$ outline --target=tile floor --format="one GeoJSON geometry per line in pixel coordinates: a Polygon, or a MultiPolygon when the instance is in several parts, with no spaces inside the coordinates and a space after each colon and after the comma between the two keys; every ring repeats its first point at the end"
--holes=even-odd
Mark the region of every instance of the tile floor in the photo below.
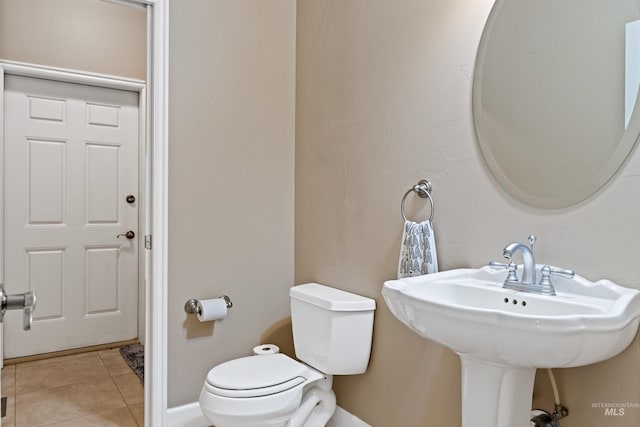
{"type": "Polygon", "coordinates": [[[59,357],[7,366],[2,369],[2,396],[8,397],[7,406],[7,414],[2,420],[2,427],[50,426],[81,427],[129,427],[144,426],[144,397],[143,388],[138,378],[126,364],[116,347],[112,349],[59,357]]]}

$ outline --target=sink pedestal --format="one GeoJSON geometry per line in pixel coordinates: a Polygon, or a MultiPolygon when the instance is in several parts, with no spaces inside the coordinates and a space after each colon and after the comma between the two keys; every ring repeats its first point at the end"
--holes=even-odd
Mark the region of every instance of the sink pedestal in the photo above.
{"type": "Polygon", "coordinates": [[[529,427],[535,375],[536,368],[528,368],[507,366],[477,361],[460,354],[462,370],[462,427],[529,427]]]}

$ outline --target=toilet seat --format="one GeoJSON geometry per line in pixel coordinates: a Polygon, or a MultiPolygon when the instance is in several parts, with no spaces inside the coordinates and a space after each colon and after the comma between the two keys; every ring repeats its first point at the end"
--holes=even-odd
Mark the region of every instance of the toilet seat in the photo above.
{"type": "Polygon", "coordinates": [[[305,365],[292,359],[285,355],[280,353],[271,355],[249,356],[225,362],[211,369],[207,375],[205,383],[205,388],[208,392],[222,397],[241,398],[260,397],[280,393],[305,383],[311,375],[310,369],[305,365]]]}

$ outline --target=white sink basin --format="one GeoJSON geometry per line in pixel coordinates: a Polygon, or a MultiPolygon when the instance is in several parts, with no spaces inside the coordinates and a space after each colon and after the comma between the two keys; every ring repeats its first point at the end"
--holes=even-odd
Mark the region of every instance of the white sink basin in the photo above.
{"type": "Polygon", "coordinates": [[[466,355],[476,360],[513,366],[544,368],[551,367],[572,367],[595,363],[614,356],[626,348],[636,334],[640,317],[640,294],[638,290],[621,287],[608,280],[603,280],[593,283],[577,275],[573,280],[554,276],[553,281],[557,296],[547,296],[502,289],[506,272],[484,267],[479,269],[460,269],[422,276],[385,282],[382,293],[387,304],[397,318],[420,335],[447,346],[460,355],[466,355]]]}
{"type": "Polygon", "coordinates": [[[382,291],[385,301],[395,317],[421,336],[449,347],[461,357],[463,376],[463,427],[528,427],[535,368],[573,367],[595,363],[617,355],[628,346],[635,336],[640,318],[640,291],[619,286],[608,280],[603,280],[593,283],[577,275],[572,280],[556,276],[552,279],[557,295],[551,296],[502,289],[507,272],[484,267],[479,269],[459,269],[421,276],[384,282],[382,291]],[[499,408],[494,417],[487,417],[487,407],[499,408]]]}

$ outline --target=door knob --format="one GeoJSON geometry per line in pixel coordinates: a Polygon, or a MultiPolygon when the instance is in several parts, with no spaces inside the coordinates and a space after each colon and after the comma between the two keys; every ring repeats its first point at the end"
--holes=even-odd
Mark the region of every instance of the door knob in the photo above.
{"type": "Polygon", "coordinates": [[[22,309],[24,314],[23,319],[23,329],[26,331],[30,330],[34,311],[36,304],[36,294],[32,291],[21,294],[7,295],[4,291],[4,287],[0,283],[0,323],[3,319],[4,315],[7,310],[22,309]]]}
{"type": "Polygon", "coordinates": [[[125,233],[121,234],[119,234],[115,237],[118,237],[116,238],[125,237],[130,240],[134,238],[135,238],[135,232],[131,230],[130,230],[125,233]]]}

